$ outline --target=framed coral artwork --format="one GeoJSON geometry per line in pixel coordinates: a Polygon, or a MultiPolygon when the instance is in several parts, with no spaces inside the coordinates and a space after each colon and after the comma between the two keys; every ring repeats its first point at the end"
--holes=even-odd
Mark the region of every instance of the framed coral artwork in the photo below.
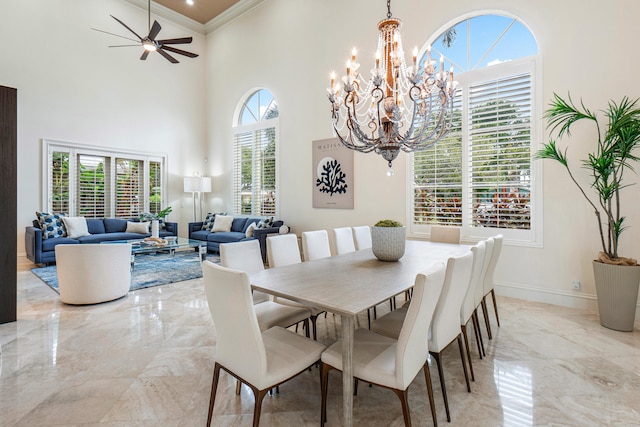
{"type": "Polygon", "coordinates": [[[354,209],[354,200],[353,170],[354,168],[353,151],[345,147],[338,138],[313,141],[312,158],[312,191],[313,208],[354,209]]]}

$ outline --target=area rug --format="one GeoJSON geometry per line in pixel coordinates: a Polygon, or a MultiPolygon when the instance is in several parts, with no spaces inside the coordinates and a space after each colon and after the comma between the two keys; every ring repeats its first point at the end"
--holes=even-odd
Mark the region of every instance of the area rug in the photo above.
{"type": "MultiPolygon", "coordinates": [[[[193,251],[182,251],[176,252],[174,257],[168,254],[142,254],[136,256],[134,269],[132,275],[130,290],[134,290],[183,281],[202,277],[202,271],[198,254],[193,251]]],[[[34,268],[31,271],[56,292],[59,293],[56,265],[46,267],[34,268]]],[[[217,263],[219,263],[219,256],[207,253],[207,260],[217,263]]]]}

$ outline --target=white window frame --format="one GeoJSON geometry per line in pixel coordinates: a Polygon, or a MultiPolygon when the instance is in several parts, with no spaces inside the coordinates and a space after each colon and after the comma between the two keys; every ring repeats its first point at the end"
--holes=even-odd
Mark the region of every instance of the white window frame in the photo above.
{"type": "MultiPolygon", "coordinates": [[[[463,204],[461,235],[461,242],[474,243],[497,234],[503,234],[505,243],[517,246],[543,247],[543,225],[542,162],[533,158],[540,146],[540,138],[543,134],[542,129],[542,87],[540,78],[542,74],[541,53],[537,55],[523,58],[459,74],[455,76],[463,97],[462,101],[465,108],[462,120],[462,154],[463,180],[462,184],[463,204]],[[530,149],[531,163],[531,217],[529,230],[511,229],[506,228],[472,227],[470,223],[470,204],[471,190],[469,180],[469,152],[468,113],[467,109],[470,85],[493,80],[511,75],[526,73],[531,74],[531,145],[530,149]]],[[[430,238],[430,224],[413,224],[414,206],[414,189],[413,184],[414,172],[413,153],[406,156],[407,199],[406,220],[408,227],[408,236],[416,238],[430,238]]],[[[425,45],[429,45],[447,29],[460,22],[476,16],[494,14],[514,17],[502,11],[483,11],[457,18],[437,31],[425,45]]]]}
{"type": "MultiPolygon", "coordinates": [[[[232,131],[232,159],[233,177],[231,181],[232,188],[233,206],[235,213],[241,214],[241,196],[239,192],[239,188],[241,177],[241,170],[236,169],[241,166],[236,163],[236,135],[247,133],[253,133],[252,142],[253,148],[252,169],[255,170],[256,139],[255,134],[259,131],[265,129],[273,128],[275,132],[275,189],[276,193],[275,208],[275,218],[280,216],[280,201],[281,197],[280,188],[279,135],[279,117],[268,119],[261,119],[259,118],[257,122],[243,125],[239,125],[243,108],[247,102],[257,91],[264,90],[269,91],[275,101],[275,97],[267,88],[256,88],[246,92],[238,104],[234,115],[234,119],[232,131]]],[[[252,215],[261,216],[259,203],[262,199],[257,197],[257,192],[262,189],[257,187],[253,181],[252,186],[252,215]]]]}
{"type": "Polygon", "coordinates": [[[161,192],[162,206],[166,206],[168,175],[168,155],[163,153],[153,153],[129,150],[124,150],[83,144],[71,142],[43,139],[41,156],[43,164],[41,210],[50,212],[52,204],[51,166],[52,154],[56,152],[64,152],[69,153],[69,168],[70,172],[69,181],[69,212],[64,212],[70,216],[76,216],[77,200],[77,178],[76,174],[77,166],[77,158],[78,154],[102,156],[111,158],[110,165],[110,179],[113,185],[109,185],[108,204],[105,211],[105,217],[112,217],[116,213],[115,163],[116,157],[143,161],[144,172],[144,202],[140,212],[149,212],[150,205],[149,176],[150,171],[149,162],[158,162],[161,166],[161,192]]]}

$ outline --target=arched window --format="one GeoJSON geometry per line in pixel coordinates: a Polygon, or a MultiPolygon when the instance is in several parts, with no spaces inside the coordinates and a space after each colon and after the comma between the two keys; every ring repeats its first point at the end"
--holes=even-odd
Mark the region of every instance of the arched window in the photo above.
{"type": "Polygon", "coordinates": [[[529,30],[516,18],[498,15],[480,15],[465,19],[447,28],[423,47],[422,65],[429,47],[432,60],[443,56],[445,64],[452,64],[459,87],[454,103],[451,132],[431,148],[410,157],[411,173],[411,231],[415,233],[428,233],[431,224],[461,225],[464,237],[481,237],[502,232],[506,238],[530,242],[536,241],[534,202],[540,197],[533,187],[536,166],[532,162],[535,124],[539,121],[535,115],[534,78],[538,56],[537,44],[529,30]]]}
{"type": "Polygon", "coordinates": [[[271,93],[265,89],[259,89],[247,96],[239,110],[233,132],[234,150],[234,212],[244,214],[271,216],[276,216],[278,197],[277,168],[278,108],[277,104],[271,93]]]}

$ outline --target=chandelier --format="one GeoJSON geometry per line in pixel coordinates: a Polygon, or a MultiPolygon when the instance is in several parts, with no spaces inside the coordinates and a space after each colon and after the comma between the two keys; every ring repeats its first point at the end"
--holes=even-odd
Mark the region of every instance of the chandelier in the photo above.
{"type": "Polygon", "coordinates": [[[331,86],[327,89],[332,107],[332,122],[335,133],[347,148],[365,153],[374,152],[380,155],[388,162],[389,168],[387,175],[393,175],[392,163],[397,157],[400,151],[409,152],[424,150],[432,146],[450,130],[454,96],[457,84],[453,79],[453,66],[448,73],[444,71],[444,58],[440,57],[439,71],[435,66],[436,61],[431,59],[429,47],[422,68],[417,63],[418,48],[414,48],[411,66],[406,66],[400,33],[401,21],[392,17],[390,4],[387,0],[387,18],[378,23],[379,35],[374,67],[371,71],[371,79],[367,82],[358,71],[360,65],[356,61],[357,52],[354,47],[346,66],[346,75],[342,77],[342,85],[336,82],[335,72],[331,74],[331,86]]]}

